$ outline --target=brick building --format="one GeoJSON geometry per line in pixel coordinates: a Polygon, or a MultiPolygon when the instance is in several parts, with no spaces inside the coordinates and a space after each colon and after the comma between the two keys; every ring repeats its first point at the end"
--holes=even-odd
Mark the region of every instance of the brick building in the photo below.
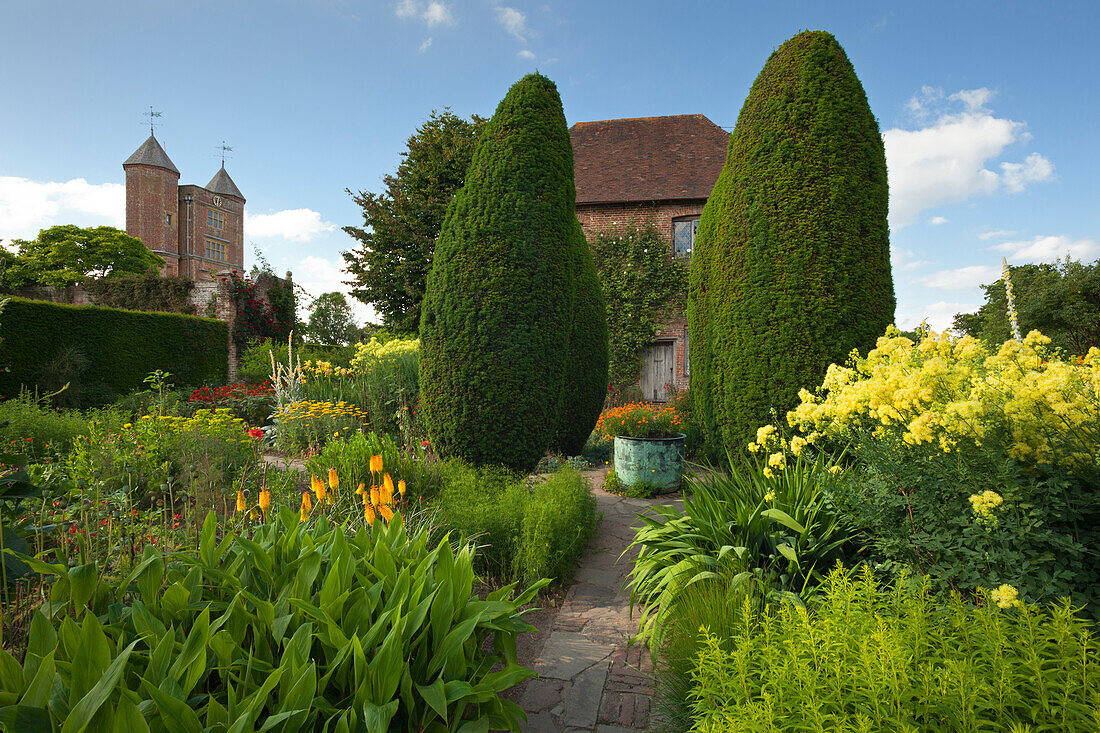
{"type": "MultiPolygon", "coordinates": [[[[633,219],[638,225],[650,220],[669,241],[669,256],[691,257],[699,217],[726,160],[730,134],[700,114],[578,122],[570,128],[575,163],[576,213],[586,235],[621,229],[633,219]]],[[[685,390],[689,380],[687,319],[684,311],[672,312],[658,330],[654,343],[647,350],[638,383],[646,400],[663,401],[668,398],[667,384],[685,390]]]]}
{"type": "Polygon", "coordinates": [[[224,163],[206,186],[179,185],[180,173],[154,136],[150,136],[123,164],[126,177],[126,232],[143,242],[167,262],[161,274],[186,276],[198,281],[213,280],[217,272],[232,269],[243,270],[243,220],[245,199],[225,169],[224,163]]]}

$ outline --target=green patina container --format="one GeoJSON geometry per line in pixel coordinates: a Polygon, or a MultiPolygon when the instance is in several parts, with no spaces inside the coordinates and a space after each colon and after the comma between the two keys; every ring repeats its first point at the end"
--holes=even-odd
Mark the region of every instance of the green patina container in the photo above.
{"type": "Polygon", "coordinates": [[[666,438],[635,438],[619,436],[614,437],[614,467],[617,477],[624,485],[631,486],[643,483],[655,488],[660,494],[675,491],[680,488],[683,469],[685,434],[666,438]]]}

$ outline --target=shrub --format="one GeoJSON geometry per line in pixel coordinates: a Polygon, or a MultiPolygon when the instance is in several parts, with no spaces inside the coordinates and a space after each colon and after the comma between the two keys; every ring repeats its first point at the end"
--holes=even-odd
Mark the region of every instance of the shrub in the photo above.
{"type": "MultiPolygon", "coordinates": [[[[241,352],[238,375],[246,384],[253,385],[270,380],[272,356],[277,363],[288,363],[289,346],[286,341],[275,341],[268,339],[258,342],[254,342],[241,352]]],[[[336,367],[348,367],[355,353],[355,346],[321,346],[310,344],[295,344],[294,351],[296,357],[304,362],[326,361],[336,367]]]]}
{"type": "Polygon", "coordinates": [[[144,378],[152,371],[160,369],[171,372],[179,386],[197,386],[210,381],[225,382],[228,364],[228,336],[226,324],[222,321],[175,314],[134,312],[94,306],[73,306],[11,298],[3,313],[3,343],[0,347],[0,358],[11,370],[0,374],[0,393],[15,396],[23,385],[34,389],[42,377],[40,368],[66,349],[78,349],[86,364],[70,389],[81,396],[81,405],[109,402],[113,397],[142,387],[144,378]]]}
{"type": "Polygon", "coordinates": [[[901,578],[891,587],[879,588],[866,568],[857,580],[838,570],[828,576],[821,602],[808,610],[786,603],[757,614],[748,603],[733,617],[733,633],[724,637],[709,633],[694,663],[691,703],[696,731],[706,733],[735,730],[774,731],[818,730],[901,731],[930,730],[946,731],[1019,730],[1093,731],[1100,716],[1100,702],[1095,691],[1100,681],[1100,666],[1093,624],[1076,618],[1070,605],[1000,609],[994,603],[976,608],[955,597],[945,602],[933,597],[927,585],[901,578]]]}
{"type": "Polygon", "coordinates": [[[1051,601],[1067,595],[1094,615],[1100,614],[1100,562],[1091,550],[1100,539],[1100,431],[1100,350],[1093,349],[1083,360],[1060,358],[1049,350],[1049,339],[1034,331],[1021,342],[1008,341],[994,354],[973,338],[929,335],[918,343],[891,330],[866,357],[846,367],[832,366],[817,394],[802,393],[802,402],[787,418],[817,443],[819,437],[852,442],[863,469],[838,497],[862,529],[879,560],[929,573],[936,589],[974,592],[977,587],[1012,583],[1030,601],[1051,601]],[[1001,501],[995,507],[971,500],[989,491],[1001,501]]]}
{"type": "Polygon", "coordinates": [[[887,172],[882,138],[862,87],[844,51],[830,33],[809,30],[790,39],[770,56],[744,103],[731,139],[727,161],[702,214],[691,266],[688,314],[691,346],[691,394],[711,453],[744,444],[773,408],[782,413],[794,405],[799,387],[818,384],[828,365],[841,360],[853,349],[867,350],[893,318],[895,303],[889,256],[887,216],[887,172]]]}
{"type": "Polygon", "coordinates": [[[572,148],[560,99],[555,84],[540,74],[530,74],[512,86],[480,136],[463,188],[452,197],[437,244],[422,306],[421,341],[421,390],[431,442],[444,454],[458,456],[477,464],[503,464],[519,470],[531,470],[551,443],[557,423],[565,374],[573,289],[570,255],[575,228],[572,148]]]}
{"type": "Polygon", "coordinates": [[[202,387],[193,391],[188,399],[189,404],[201,407],[227,408],[236,416],[244,420],[247,424],[256,426],[263,425],[270,417],[273,410],[274,394],[270,381],[264,381],[252,387],[241,384],[226,385],[219,387],[202,387]]]}
{"type": "Polygon", "coordinates": [[[596,499],[584,477],[571,468],[563,468],[531,489],[525,505],[515,564],[514,577],[522,582],[532,582],[543,577],[555,579],[563,583],[572,577],[577,560],[584,552],[600,521],[596,499]]]}
{"type": "Polygon", "coordinates": [[[574,566],[599,522],[595,498],[584,478],[572,468],[564,468],[542,483],[530,488],[515,474],[500,468],[476,468],[457,460],[450,460],[443,467],[443,487],[436,502],[439,531],[452,531],[478,545],[475,561],[479,570],[501,580],[548,577],[564,584],[571,577],[574,566]]]}
{"type": "Polygon", "coordinates": [[[553,447],[567,455],[576,455],[581,452],[595,425],[606,397],[608,380],[608,338],[606,312],[602,288],[593,264],[591,252],[578,221],[573,235],[574,279],[575,284],[568,357],[563,387],[562,401],[553,447]]]}
{"type": "Polygon", "coordinates": [[[16,452],[24,453],[32,460],[40,460],[51,455],[67,452],[77,436],[89,434],[88,419],[76,411],[52,409],[24,390],[18,397],[0,402],[0,446],[18,446],[16,452]]]}
{"type": "Polygon", "coordinates": [[[631,403],[604,411],[600,416],[595,428],[599,435],[607,437],[621,436],[636,438],[661,438],[674,437],[681,434],[682,422],[673,405],[661,405],[650,403],[631,403]]]}
{"type": "Polygon", "coordinates": [[[800,593],[817,581],[838,560],[844,558],[853,533],[847,521],[836,513],[831,501],[831,489],[835,481],[834,463],[821,455],[812,460],[807,456],[798,456],[783,465],[750,458],[740,462],[730,459],[725,471],[685,478],[692,496],[685,496],[683,511],[671,506],[654,506],[641,516],[643,523],[630,546],[640,549],[631,572],[631,607],[640,606],[639,637],[657,651],[679,595],[692,584],[726,575],[734,586],[759,578],[779,593],[800,593]]]}
{"type": "Polygon", "coordinates": [[[195,315],[195,307],[190,298],[195,282],[185,276],[162,276],[153,268],[142,275],[123,277],[88,278],[83,283],[84,288],[91,294],[97,305],[130,310],[171,312],[195,315]]]}
{"type": "Polygon", "coordinates": [[[362,429],[366,416],[362,410],[345,402],[331,402],[300,400],[288,405],[274,415],[276,426],[276,447],[291,453],[309,450],[318,450],[331,440],[349,437],[362,429]]]}
{"type": "Polygon", "coordinates": [[[408,534],[399,520],[353,532],[324,520],[300,523],[296,513],[286,508],[274,523],[259,527],[249,538],[229,533],[218,542],[212,514],[205,521],[198,547],[164,557],[150,548],[137,568],[121,582],[109,582],[92,564],[71,568],[34,561],[38,571],[57,576],[50,596],[64,610],[51,619],[41,611],[33,619],[24,664],[0,650],[4,722],[31,721],[37,727],[185,730],[236,729],[416,731],[459,728],[465,719],[496,729],[517,729],[523,711],[499,694],[534,673],[516,664],[516,636],[532,629],[520,610],[542,586],[537,583],[513,598],[511,586],[489,594],[483,602],[472,595],[474,573],[470,548],[454,552],[446,540],[431,548],[424,533],[408,534]]]}
{"type": "MultiPolygon", "coordinates": [[[[370,417],[370,422],[375,431],[397,434],[404,428],[402,412],[409,412],[419,404],[419,340],[396,338],[383,342],[373,337],[370,342],[358,344],[352,361],[357,397],[370,417]]],[[[411,442],[412,435],[404,437],[411,442]]]]}

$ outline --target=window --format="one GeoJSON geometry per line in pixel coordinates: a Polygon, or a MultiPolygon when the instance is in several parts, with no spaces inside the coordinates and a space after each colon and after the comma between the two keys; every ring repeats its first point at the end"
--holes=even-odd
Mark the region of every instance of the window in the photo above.
{"type": "Polygon", "coordinates": [[[208,209],[208,226],[217,229],[223,229],[225,224],[225,217],[224,213],[213,209],[208,209]]]}
{"type": "Polygon", "coordinates": [[[206,242],[206,257],[213,260],[224,261],[226,258],[225,247],[225,243],[207,239],[206,242]]]}
{"type": "Polygon", "coordinates": [[[171,226],[172,224],[172,214],[170,213],[166,213],[165,216],[165,221],[167,226],[171,226]]]}
{"type": "Polygon", "coordinates": [[[699,216],[693,216],[673,220],[673,232],[674,252],[677,257],[690,257],[692,253],[699,222],[699,216]]]}

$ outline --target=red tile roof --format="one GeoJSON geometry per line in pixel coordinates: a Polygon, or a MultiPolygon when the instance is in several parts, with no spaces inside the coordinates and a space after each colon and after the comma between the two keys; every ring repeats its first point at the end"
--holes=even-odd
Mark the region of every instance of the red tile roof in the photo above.
{"type": "Polygon", "coordinates": [[[607,120],[576,123],[569,129],[574,152],[576,204],[702,199],[708,197],[725,162],[730,134],[701,114],[607,120]]]}

